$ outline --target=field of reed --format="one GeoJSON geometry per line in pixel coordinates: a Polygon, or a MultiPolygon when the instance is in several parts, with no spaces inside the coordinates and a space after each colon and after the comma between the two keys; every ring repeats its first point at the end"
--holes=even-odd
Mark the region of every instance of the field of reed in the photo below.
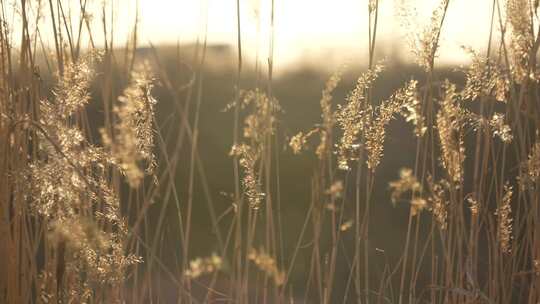
{"type": "MultiPolygon", "coordinates": [[[[270,46],[268,56],[246,57],[241,18],[236,16],[237,45],[211,46],[204,31],[197,42],[163,46],[139,41],[140,21],[138,1],[122,9],[137,12],[125,44],[114,40],[116,7],[108,1],[26,0],[0,0],[0,303],[449,303],[540,303],[540,72],[537,61],[540,42],[539,0],[486,0],[485,9],[490,11],[489,35],[482,50],[466,46],[461,51],[469,57],[467,65],[451,66],[439,62],[440,43],[451,24],[444,23],[456,0],[437,0],[429,20],[417,20],[413,4],[402,0],[397,17],[406,29],[411,62],[383,54],[389,46],[378,41],[377,31],[387,23],[381,16],[381,0],[365,0],[367,35],[363,62],[347,62],[334,66],[297,66],[277,75],[273,61],[274,30],[265,38],[270,46]]],[[[267,20],[274,29],[274,0],[267,20]]],[[[238,13],[246,3],[233,0],[238,13]]]]}

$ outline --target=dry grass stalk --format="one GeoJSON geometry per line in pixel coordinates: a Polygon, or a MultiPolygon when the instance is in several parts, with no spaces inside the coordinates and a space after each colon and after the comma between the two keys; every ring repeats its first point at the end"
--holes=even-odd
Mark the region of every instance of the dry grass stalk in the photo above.
{"type": "Polygon", "coordinates": [[[105,129],[100,129],[104,145],[110,152],[114,161],[119,167],[124,175],[126,176],[130,186],[135,188],[139,186],[141,181],[145,175],[152,175],[156,166],[156,160],[152,150],[154,145],[154,109],[156,102],[151,92],[153,84],[153,79],[147,62],[133,70],[131,77],[131,82],[118,99],[118,103],[113,108],[116,117],[112,138],[105,129]]]}
{"type": "Polygon", "coordinates": [[[262,249],[258,250],[254,249],[251,249],[248,254],[248,259],[252,261],[258,268],[268,276],[273,279],[274,284],[278,285],[278,286],[283,284],[285,280],[285,273],[278,269],[276,260],[269,255],[262,249]]]}
{"type": "Polygon", "coordinates": [[[460,97],[456,91],[455,85],[446,81],[442,89],[444,91],[441,102],[441,107],[437,115],[436,121],[442,153],[441,162],[442,167],[446,169],[448,175],[453,182],[458,184],[462,183],[464,174],[463,164],[465,157],[464,134],[465,114],[460,104],[460,97]]]}
{"type": "Polygon", "coordinates": [[[345,106],[339,106],[336,115],[337,122],[343,133],[337,146],[338,162],[339,169],[349,170],[349,162],[358,159],[358,150],[360,146],[357,141],[362,132],[366,132],[373,115],[373,109],[366,99],[366,92],[373,84],[383,69],[383,65],[377,65],[371,70],[369,70],[358,78],[356,85],[352,92],[347,97],[345,106]]]}
{"type": "Polygon", "coordinates": [[[521,83],[529,77],[534,79],[536,76],[534,75],[535,71],[531,69],[530,64],[531,58],[531,50],[533,49],[534,39],[533,27],[532,26],[531,4],[529,0],[508,0],[506,3],[506,14],[508,22],[511,27],[511,41],[510,46],[512,65],[511,64],[512,73],[517,83],[521,83]]]}
{"type": "Polygon", "coordinates": [[[247,143],[240,144],[233,146],[229,154],[233,156],[239,157],[240,164],[244,171],[242,182],[250,207],[255,210],[259,209],[266,194],[261,189],[261,183],[257,167],[263,156],[269,144],[269,137],[275,133],[276,114],[280,109],[277,100],[269,98],[266,94],[258,90],[242,92],[240,103],[241,107],[251,107],[251,111],[244,120],[244,138],[247,143]]]}
{"type": "Polygon", "coordinates": [[[499,245],[501,252],[507,254],[511,254],[512,230],[513,222],[511,204],[513,192],[513,187],[506,183],[504,186],[504,191],[502,200],[495,213],[497,217],[497,237],[499,245]]]}

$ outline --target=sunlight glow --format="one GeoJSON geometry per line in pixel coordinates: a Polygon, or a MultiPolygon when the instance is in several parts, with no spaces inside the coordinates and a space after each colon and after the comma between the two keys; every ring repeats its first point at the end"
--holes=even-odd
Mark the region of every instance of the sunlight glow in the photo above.
{"type": "MultiPolygon", "coordinates": [[[[277,67],[284,67],[292,63],[305,62],[319,62],[322,57],[330,70],[345,62],[365,64],[368,40],[368,0],[274,0],[274,62],[277,67]]],[[[203,40],[206,32],[208,45],[218,44],[236,46],[237,36],[236,0],[117,0],[106,2],[105,17],[108,29],[115,28],[112,34],[116,46],[123,46],[128,40],[133,29],[138,4],[139,19],[138,36],[139,45],[187,44],[203,40]]],[[[463,44],[484,51],[487,47],[487,39],[490,27],[491,0],[456,0],[451,2],[443,30],[439,59],[441,63],[466,63],[466,54],[459,49],[463,44]]],[[[416,10],[419,28],[413,30],[421,30],[422,25],[429,23],[432,10],[440,3],[436,0],[380,0],[380,12],[377,31],[377,53],[380,57],[391,56],[407,59],[411,54],[405,43],[408,29],[402,27],[398,14],[402,4],[416,10]]],[[[261,62],[265,62],[269,53],[271,33],[270,20],[272,0],[240,0],[241,33],[244,56],[254,59],[257,54],[261,62]]],[[[88,13],[92,15],[91,27],[97,41],[103,41],[103,1],[89,1],[88,13]]],[[[70,0],[70,11],[78,12],[79,0],[70,0]]],[[[72,16],[73,20],[77,20],[78,16],[72,16]]]]}
{"type": "MultiPolygon", "coordinates": [[[[315,60],[319,57],[334,53],[338,50],[343,57],[335,60],[359,60],[365,55],[367,43],[367,0],[302,0],[288,1],[274,0],[275,5],[274,54],[275,60],[284,64],[300,60],[315,60]]],[[[174,43],[177,39],[183,42],[192,41],[204,33],[204,22],[208,19],[208,42],[236,45],[236,1],[232,0],[181,1],[161,0],[141,0],[141,13],[143,25],[143,41],[174,43]]],[[[475,1],[457,0],[451,4],[443,32],[440,59],[446,62],[462,62],[467,58],[459,49],[462,44],[485,50],[488,41],[478,40],[477,37],[486,37],[489,30],[490,14],[492,1],[486,0],[475,1]]],[[[253,54],[258,47],[260,56],[267,56],[269,47],[271,0],[240,0],[241,12],[242,41],[247,51],[253,54]]],[[[378,30],[378,44],[386,44],[385,51],[405,57],[409,55],[405,48],[399,48],[405,41],[406,29],[401,28],[398,16],[399,1],[381,0],[378,30]]],[[[431,11],[439,2],[435,0],[416,0],[412,1],[401,1],[412,7],[418,8],[418,18],[420,24],[429,22],[431,11]]]]}

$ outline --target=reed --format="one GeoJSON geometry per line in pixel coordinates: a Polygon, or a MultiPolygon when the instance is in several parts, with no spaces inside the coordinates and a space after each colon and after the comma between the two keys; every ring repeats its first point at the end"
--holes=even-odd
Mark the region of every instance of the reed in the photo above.
{"type": "Polygon", "coordinates": [[[383,87],[380,80],[395,71],[391,61],[379,59],[378,29],[385,26],[378,0],[367,1],[367,69],[360,72],[350,63],[335,69],[323,86],[318,100],[304,107],[320,107],[320,115],[311,128],[291,131],[287,124],[287,102],[279,99],[279,77],[274,76],[274,0],[269,15],[268,59],[255,58],[254,72],[244,56],[241,18],[244,2],[236,0],[237,64],[229,90],[231,102],[221,105],[232,125],[215,125],[231,131],[226,179],[225,207],[217,197],[222,189],[212,188],[214,170],[205,147],[204,124],[209,78],[206,25],[189,61],[182,57],[180,45],[173,66],[166,64],[159,48],[148,47],[147,56],[138,52],[139,6],[127,45],[115,45],[115,7],[106,2],[95,5],[85,0],[73,7],[61,0],[0,2],[0,303],[170,303],[295,303],[539,303],[540,297],[540,125],[538,55],[540,45],[537,0],[495,0],[488,6],[493,14],[485,52],[464,47],[471,64],[453,72],[464,80],[446,79],[437,59],[453,0],[440,0],[423,27],[406,2],[398,15],[408,32],[408,42],[420,72],[396,88],[383,87]],[[403,152],[386,148],[397,123],[407,127],[415,146],[412,162],[400,164],[401,170],[388,175],[387,158],[403,152]],[[400,234],[392,236],[397,252],[380,247],[375,235],[387,225],[377,220],[385,197],[405,223],[400,234]],[[294,159],[302,169],[308,168],[309,188],[302,203],[284,194],[296,186],[287,182],[282,158],[294,159]],[[295,203],[305,217],[291,221],[285,210],[295,203]],[[200,239],[202,227],[210,223],[211,237],[200,239]],[[159,110],[167,105],[172,111],[162,118],[159,110]],[[340,94],[346,86],[352,87],[343,98],[340,94]],[[201,255],[200,247],[215,249],[201,255]],[[347,77],[352,73],[358,76],[354,83],[347,77]],[[396,211],[406,204],[406,213],[396,211]]]}

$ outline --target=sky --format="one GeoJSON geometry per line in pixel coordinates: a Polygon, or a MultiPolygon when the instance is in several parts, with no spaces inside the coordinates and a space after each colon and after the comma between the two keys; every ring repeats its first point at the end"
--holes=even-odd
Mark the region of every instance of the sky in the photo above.
{"type": "MultiPolygon", "coordinates": [[[[274,57],[277,62],[287,63],[308,58],[316,59],[328,53],[337,53],[345,58],[354,60],[365,56],[368,40],[367,26],[368,22],[367,0],[274,0],[274,57]]],[[[206,25],[209,43],[225,43],[236,45],[237,31],[236,0],[140,0],[140,8],[142,19],[142,34],[143,40],[158,42],[190,41],[202,34],[206,25]]],[[[466,55],[461,49],[462,44],[478,49],[486,48],[490,24],[492,0],[451,0],[441,42],[440,61],[455,62],[466,61],[466,55]]],[[[378,28],[378,41],[388,49],[396,48],[392,51],[399,53],[407,52],[403,45],[406,41],[407,29],[403,29],[401,20],[398,16],[401,3],[416,11],[419,27],[429,22],[432,10],[438,5],[439,0],[411,0],[407,1],[387,0],[380,0],[380,12],[378,28]]],[[[271,0],[240,0],[241,12],[242,43],[251,51],[258,48],[261,55],[266,56],[269,48],[271,0]]]]}
{"type": "MultiPolygon", "coordinates": [[[[340,61],[365,61],[368,39],[368,0],[274,0],[274,31],[273,49],[275,66],[285,66],[306,60],[317,61],[324,59],[333,64],[340,61]]],[[[206,32],[208,44],[227,44],[235,46],[237,37],[237,23],[236,0],[107,0],[107,23],[114,23],[116,45],[123,45],[133,27],[137,8],[139,17],[139,40],[142,45],[188,43],[203,39],[206,32]]],[[[445,63],[466,63],[466,54],[460,49],[463,45],[485,50],[487,44],[493,0],[451,0],[441,39],[439,61],[445,63]]],[[[380,0],[377,40],[383,52],[398,54],[404,58],[410,53],[405,46],[407,31],[416,30],[429,23],[432,11],[441,0],[380,0]],[[404,5],[415,11],[418,27],[414,30],[403,27],[398,8],[404,5]]],[[[244,55],[254,57],[256,53],[263,59],[269,55],[271,0],[240,0],[241,33],[244,55]]],[[[102,31],[102,0],[88,0],[90,4],[89,11],[92,16],[93,31],[102,31]]],[[[79,0],[63,0],[68,11],[78,12],[79,0]]],[[[51,38],[47,43],[53,43],[51,38]]]]}

